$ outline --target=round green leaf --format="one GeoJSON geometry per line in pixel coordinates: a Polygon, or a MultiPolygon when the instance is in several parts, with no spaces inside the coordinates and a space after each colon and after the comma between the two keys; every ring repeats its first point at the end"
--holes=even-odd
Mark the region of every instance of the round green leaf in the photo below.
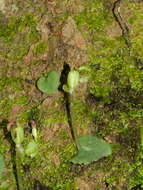
{"type": "Polygon", "coordinates": [[[58,72],[54,71],[50,71],[47,77],[41,77],[37,82],[37,86],[39,89],[41,91],[45,93],[51,94],[55,92],[58,88],[60,79],[60,74],[58,72]]]}
{"type": "Polygon", "coordinates": [[[78,141],[80,146],[79,151],[78,151],[76,156],[71,159],[71,163],[72,162],[76,164],[88,164],[94,161],[96,161],[111,154],[112,152],[111,148],[109,144],[103,140],[95,136],[87,134],[87,135],[82,136],[78,138],[78,141]]]}

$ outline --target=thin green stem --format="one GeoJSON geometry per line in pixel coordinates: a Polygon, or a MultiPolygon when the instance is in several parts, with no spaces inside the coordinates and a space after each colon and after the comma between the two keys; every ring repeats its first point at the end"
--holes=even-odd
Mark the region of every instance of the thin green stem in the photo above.
{"type": "Polygon", "coordinates": [[[68,102],[69,100],[69,104],[70,118],[71,121],[70,122],[73,138],[74,138],[77,149],[78,151],[80,147],[78,140],[78,138],[77,131],[75,121],[75,113],[73,108],[74,100],[74,95],[73,94],[69,94],[68,98],[69,98],[68,102]]]}
{"type": "Polygon", "coordinates": [[[20,171],[21,171],[21,163],[20,159],[19,152],[18,148],[16,148],[16,166],[17,178],[18,182],[17,180],[18,184],[19,190],[24,190],[24,188],[22,182],[20,171]]]}
{"type": "Polygon", "coordinates": [[[141,127],[140,130],[140,136],[141,146],[143,146],[143,127],[141,127]]]}

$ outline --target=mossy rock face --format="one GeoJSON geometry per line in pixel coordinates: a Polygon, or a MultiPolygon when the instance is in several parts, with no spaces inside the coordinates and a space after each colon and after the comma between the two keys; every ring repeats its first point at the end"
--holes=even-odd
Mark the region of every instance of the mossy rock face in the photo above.
{"type": "MultiPolygon", "coordinates": [[[[0,152],[3,156],[5,164],[3,175],[0,181],[0,189],[16,190],[16,182],[13,169],[12,154],[12,146],[8,138],[7,124],[16,121],[23,127],[25,136],[23,144],[24,148],[32,140],[31,129],[31,121],[35,122],[38,135],[37,141],[38,147],[38,153],[33,159],[26,157],[24,163],[20,170],[24,190],[36,188],[45,187],[55,190],[74,190],[81,188],[101,190],[101,189],[130,190],[143,187],[142,155],[143,149],[140,145],[142,123],[143,109],[142,103],[143,95],[143,85],[142,78],[143,74],[142,37],[142,1],[136,1],[132,2],[127,0],[121,4],[120,13],[129,27],[131,46],[129,54],[121,29],[113,16],[112,9],[114,1],[96,0],[91,2],[90,0],[79,1],[73,0],[54,0],[52,3],[48,1],[36,1],[26,0],[17,2],[5,1],[5,6],[0,6],[0,89],[1,93],[0,98],[0,152]],[[61,73],[64,67],[64,64],[68,64],[71,69],[77,69],[82,65],[88,67],[89,71],[81,74],[87,74],[89,78],[88,83],[79,85],[76,90],[75,97],[72,108],[75,113],[74,123],[77,127],[78,136],[91,133],[102,138],[112,145],[113,154],[106,158],[102,159],[87,166],[71,164],[70,160],[76,153],[76,149],[71,134],[65,107],[65,101],[63,92],[58,91],[53,95],[51,94],[47,96],[39,91],[36,86],[37,79],[42,76],[46,76],[50,70],[55,70],[61,73]],[[65,40],[63,33],[69,26],[71,38],[65,40]],[[72,25],[69,24],[71,20],[72,25]]],[[[66,69],[62,72],[66,75],[66,69]]]]}

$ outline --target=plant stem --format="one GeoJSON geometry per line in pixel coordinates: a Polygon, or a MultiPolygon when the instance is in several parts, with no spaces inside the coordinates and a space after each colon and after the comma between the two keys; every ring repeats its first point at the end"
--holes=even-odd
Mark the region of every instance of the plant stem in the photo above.
{"type": "Polygon", "coordinates": [[[16,166],[17,178],[18,182],[17,180],[18,184],[19,190],[23,190],[23,188],[24,188],[22,183],[20,171],[21,169],[21,165],[19,153],[18,151],[19,151],[17,147],[16,149],[16,166]]]}
{"type": "Polygon", "coordinates": [[[143,127],[141,127],[140,130],[140,136],[141,146],[143,146],[143,127]]]}
{"type": "Polygon", "coordinates": [[[75,125],[76,127],[75,120],[75,113],[73,109],[74,97],[74,95],[73,94],[69,94],[68,92],[68,101],[69,107],[70,119],[69,117],[70,121],[70,125],[73,138],[75,141],[75,143],[76,145],[78,151],[80,147],[78,140],[78,137],[76,128],[75,125]]]}

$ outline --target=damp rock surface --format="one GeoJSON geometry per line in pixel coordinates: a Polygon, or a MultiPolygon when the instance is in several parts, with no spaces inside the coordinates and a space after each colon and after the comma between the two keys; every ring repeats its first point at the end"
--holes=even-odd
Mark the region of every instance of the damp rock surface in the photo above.
{"type": "Polygon", "coordinates": [[[41,1],[35,0],[27,0],[23,1],[11,0],[0,0],[0,154],[3,155],[5,166],[0,177],[0,189],[16,190],[21,186],[17,185],[20,183],[24,190],[39,190],[43,189],[60,190],[82,190],[86,189],[95,190],[130,190],[142,188],[143,184],[142,151],[142,124],[143,108],[142,104],[143,94],[143,50],[142,46],[143,42],[142,36],[143,30],[142,18],[143,14],[143,2],[139,0],[135,1],[112,0],[97,0],[93,1],[87,0],[45,0],[41,1]],[[67,72],[70,70],[80,70],[80,77],[88,77],[87,81],[78,85],[75,91],[73,105],[72,109],[75,114],[74,121],[79,136],[86,134],[92,134],[104,139],[112,146],[112,155],[106,158],[101,159],[86,166],[84,165],[73,164],[69,161],[76,153],[76,148],[71,133],[67,111],[66,99],[61,86],[59,87],[58,91],[53,94],[48,95],[39,91],[36,85],[38,78],[47,76],[49,71],[54,70],[62,74],[61,82],[63,85],[66,81],[67,72]],[[18,171],[15,166],[15,150],[13,142],[10,135],[11,130],[18,125],[24,129],[24,140],[22,145],[24,149],[31,140],[33,140],[31,122],[36,128],[38,137],[36,142],[38,146],[38,154],[33,158],[27,157],[18,165],[19,169],[18,171]],[[130,42],[130,47],[127,46],[127,42],[130,42]],[[16,175],[20,175],[20,180],[16,175]]]}

